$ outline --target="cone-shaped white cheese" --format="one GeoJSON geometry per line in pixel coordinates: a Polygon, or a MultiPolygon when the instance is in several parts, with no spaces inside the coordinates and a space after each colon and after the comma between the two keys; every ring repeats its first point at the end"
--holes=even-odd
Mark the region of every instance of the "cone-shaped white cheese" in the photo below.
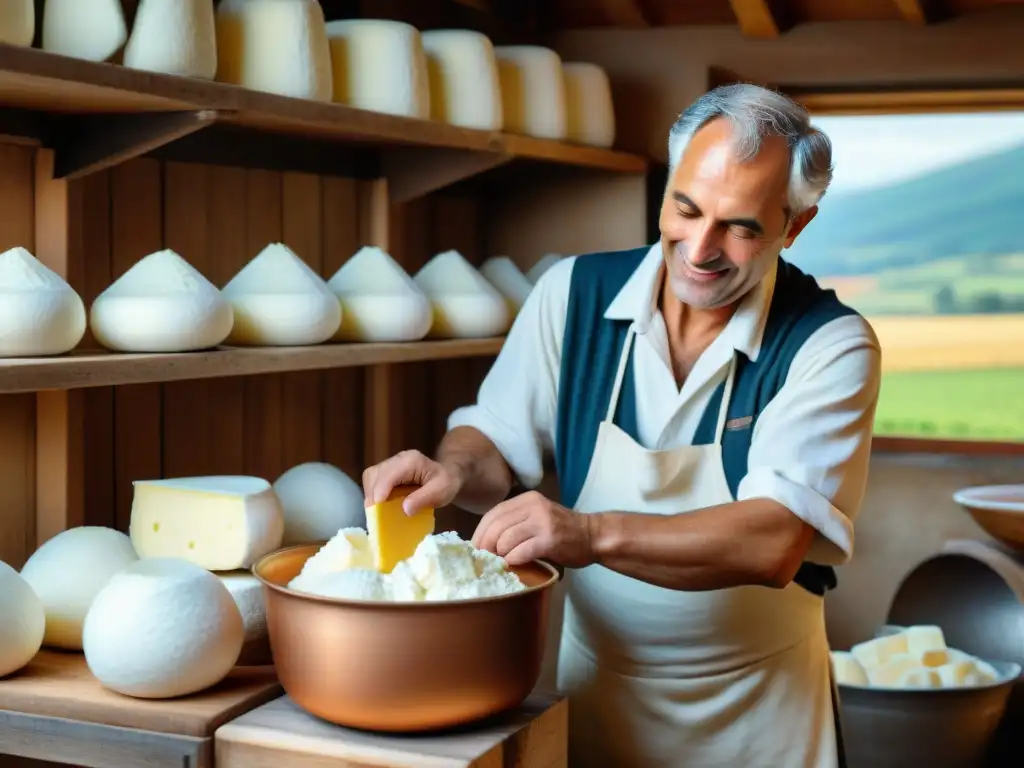
{"type": "Polygon", "coordinates": [[[356,108],[421,119],[430,118],[430,98],[426,58],[420,34],[415,27],[400,21],[369,19],[351,19],[327,22],[333,72],[333,100],[356,108]]]}
{"type": "Polygon", "coordinates": [[[124,53],[123,65],[137,69],[211,80],[217,73],[217,51],[213,4],[212,0],[141,0],[135,18],[133,28],[124,53]]]}
{"type": "Polygon", "coordinates": [[[250,567],[259,558],[280,546],[284,523],[280,503],[269,482],[261,478],[246,476],[210,476],[141,481],[134,481],[129,533],[139,557],[169,557],[187,560],[211,571],[230,571],[250,567]]]}
{"type": "Polygon", "coordinates": [[[153,558],[141,560],[115,575],[97,597],[86,620],[83,635],[85,659],[90,670],[104,687],[125,695],[151,699],[177,697],[200,691],[218,683],[231,671],[243,646],[244,626],[240,612],[226,586],[213,574],[190,562],[171,558],[153,558]]]}
{"type": "Polygon", "coordinates": [[[47,51],[67,56],[93,61],[106,61],[118,51],[127,39],[127,27],[122,7],[121,0],[45,0],[42,24],[42,48],[47,51]]]}
{"type": "Polygon", "coordinates": [[[504,298],[458,251],[451,250],[436,255],[415,275],[415,281],[431,301],[434,311],[434,322],[429,336],[437,338],[473,338],[497,336],[505,332],[509,326],[510,314],[504,298]]]}
{"type": "Polygon", "coordinates": [[[550,253],[543,256],[527,271],[526,276],[529,281],[535,285],[543,274],[556,263],[564,257],[559,254],[550,253]]]}
{"type": "Polygon", "coordinates": [[[23,248],[16,247],[0,254],[0,357],[27,357],[62,354],[74,348],[81,340],[85,332],[86,320],[84,304],[76,292],[60,277],[23,248]]]}
{"type": "Polygon", "coordinates": [[[0,637],[0,679],[19,670],[29,663],[41,647],[45,628],[45,614],[42,602],[27,582],[10,566],[0,560],[0,637]]]}
{"type": "Polygon", "coordinates": [[[124,533],[113,529],[95,526],[82,526],[65,530],[48,540],[31,555],[20,574],[41,600],[46,614],[46,626],[43,644],[50,647],[79,651],[82,647],[82,628],[88,612],[97,595],[117,572],[139,559],[130,540],[124,533]]]}
{"type": "Polygon", "coordinates": [[[229,304],[213,284],[174,251],[167,249],[148,255],[135,264],[97,298],[90,309],[90,326],[98,342],[111,350],[127,352],[181,352],[212,348],[224,341],[233,326],[233,314],[229,304]]]}
{"type": "Polygon", "coordinates": [[[223,0],[217,9],[216,19],[218,58],[217,80],[280,95],[326,102],[331,101],[332,93],[331,59],[322,8],[317,0],[223,0]]]}
{"type": "Polygon", "coordinates": [[[504,124],[505,131],[555,140],[565,139],[567,131],[567,110],[562,63],[557,53],[545,47],[524,45],[520,46],[500,46],[495,49],[502,92],[504,124]]]}
{"type": "Polygon", "coordinates": [[[308,462],[293,467],[281,475],[272,485],[282,506],[285,521],[282,546],[327,541],[344,528],[365,528],[366,521],[364,505],[365,497],[360,486],[338,468],[323,462],[308,462]]]}
{"type": "MultiPolygon", "coordinates": [[[[33,0],[3,0],[0,4],[0,43],[21,46],[30,46],[33,40],[35,31],[35,13],[33,0]]],[[[0,659],[0,671],[4,662],[0,659]]]]}
{"type": "Polygon", "coordinates": [[[247,570],[216,574],[231,595],[242,617],[244,629],[244,643],[236,664],[242,666],[256,666],[272,664],[273,660],[270,646],[264,597],[262,583],[247,570]]]}
{"type": "Polygon", "coordinates": [[[567,140],[577,143],[607,148],[614,144],[616,128],[610,84],[606,73],[600,66],[591,63],[573,62],[563,64],[567,111],[567,140]]]}
{"type": "Polygon", "coordinates": [[[340,301],[342,308],[342,323],[333,339],[340,341],[389,342],[406,342],[422,339],[430,329],[433,317],[430,301],[409,275],[389,254],[377,247],[365,246],[350,259],[328,280],[328,285],[340,301]]]}
{"type": "Polygon", "coordinates": [[[502,256],[492,258],[485,261],[480,270],[484,276],[505,298],[513,315],[518,313],[526,299],[532,289],[533,285],[513,261],[509,257],[502,256]]]}
{"type": "Polygon", "coordinates": [[[233,307],[235,318],[234,326],[228,340],[230,344],[250,346],[294,346],[319,344],[331,338],[339,328],[342,318],[341,306],[323,279],[289,248],[278,242],[269,245],[247,264],[223,289],[223,293],[233,307]]]}
{"type": "Polygon", "coordinates": [[[454,125],[484,130],[502,130],[503,120],[501,88],[496,57],[490,39],[481,33],[469,30],[433,30],[422,33],[422,39],[427,58],[432,118],[454,125]]]}

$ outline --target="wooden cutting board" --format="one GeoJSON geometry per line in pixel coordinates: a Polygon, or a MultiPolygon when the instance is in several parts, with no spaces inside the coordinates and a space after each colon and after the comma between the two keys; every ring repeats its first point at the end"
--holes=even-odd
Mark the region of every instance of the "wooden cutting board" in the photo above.
{"type": "Polygon", "coordinates": [[[11,676],[0,680],[0,710],[179,735],[209,738],[219,726],[241,713],[281,695],[282,691],[272,667],[237,667],[217,686],[187,697],[165,700],[146,700],[124,696],[103,688],[89,671],[82,654],[41,650],[27,667],[11,676]]]}
{"type": "Polygon", "coordinates": [[[378,734],[342,728],[310,715],[285,696],[263,705],[220,727],[214,734],[216,768],[340,768],[487,768],[564,768],[567,764],[568,704],[560,697],[534,695],[512,713],[455,732],[421,735],[378,734]]]}

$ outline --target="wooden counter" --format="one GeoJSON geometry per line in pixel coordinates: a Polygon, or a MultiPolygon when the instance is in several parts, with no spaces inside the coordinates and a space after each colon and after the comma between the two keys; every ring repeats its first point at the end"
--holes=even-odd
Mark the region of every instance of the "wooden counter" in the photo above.
{"type": "Polygon", "coordinates": [[[561,697],[533,695],[515,712],[472,727],[438,734],[414,735],[379,734],[342,728],[310,715],[285,696],[252,710],[218,729],[214,737],[217,768],[324,768],[329,765],[338,768],[413,768],[564,768],[567,763],[568,704],[561,697]]]}
{"type": "Polygon", "coordinates": [[[191,696],[167,700],[144,700],[123,696],[103,688],[90,673],[82,654],[43,651],[22,671],[0,681],[0,753],[96,768],[172,768],[210,768],[213,764],[213,732],[234,717],[280,695],[281,689],[271,667],[238,667],[219,685],[191,696]]]}

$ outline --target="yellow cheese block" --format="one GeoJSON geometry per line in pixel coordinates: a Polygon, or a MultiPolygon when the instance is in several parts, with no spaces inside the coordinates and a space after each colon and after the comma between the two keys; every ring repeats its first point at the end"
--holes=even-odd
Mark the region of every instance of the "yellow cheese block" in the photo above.
{"type": "Polygon", "coordinates": [[[376,570],[382,573],[390,573],[396,564],[412,555],[421,541],[434,532],[435,520],[433,509],[424,509],[411,516],[406,514],[402,506],[404,499],[416,490],[418,486],[406,486],[396,487],[387,500],[366,508],[366,520],[370,549],[373,556],[376,570]]]}

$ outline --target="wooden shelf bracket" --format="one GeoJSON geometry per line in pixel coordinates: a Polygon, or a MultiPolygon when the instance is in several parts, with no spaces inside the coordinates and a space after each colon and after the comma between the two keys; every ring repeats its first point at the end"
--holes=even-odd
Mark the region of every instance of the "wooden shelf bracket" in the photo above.
{"type": "Polygon", "coordinates": [[[221,115],[217,110],[184,111],[53,116],[46,142],[55,151],[54,179],[75,179],[142,155],[214,124],[221,115]]]}
{"type": "Polygon", "coordinates": [[[393,204],[405,203],[506,164],[514,159],[513,155],[500,152],[484,152],[452,149],[396,148],[383,151],[382,172],[388,183],[389,200],[393,204]]]}

